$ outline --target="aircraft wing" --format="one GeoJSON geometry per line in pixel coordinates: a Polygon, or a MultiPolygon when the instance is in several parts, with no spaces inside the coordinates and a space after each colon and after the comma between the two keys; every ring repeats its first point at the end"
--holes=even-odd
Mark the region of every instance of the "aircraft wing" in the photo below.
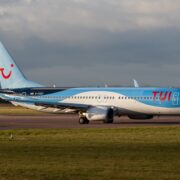
{"type": "Polygon", "coordinates": [[[55,108],[66,109],[64,108],[73,109],[79,111],[79,110],[84,111],[85,111],[90,107],[92,106],[90,105],[82,104],[66,103],[61,102],[55,103],[51,103],[47,102],[49,103],[36,102],[35,105],[38,106],[43,106],[48,108],[49,107],[55,108]]]}
{"type": "Polygon", "coordinates": [[[0,98],[10,102],[24,103],[32,103],[37,106],[42,106],[48,108],[48,107],[64,109],[70,109],[78,111],[86,111],[90,106],[91,108],[91,105],[75,103],[71,103],[57,102],[45,101],[41,99],[37,99],[24,96],[11,95],[11,92],[10,94],[6,93],[0,93],[0,98]]]}

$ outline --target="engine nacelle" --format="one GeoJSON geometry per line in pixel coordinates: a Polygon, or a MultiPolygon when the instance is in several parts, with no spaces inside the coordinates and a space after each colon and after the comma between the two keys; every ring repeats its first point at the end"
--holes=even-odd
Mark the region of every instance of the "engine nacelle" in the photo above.
{"type": "Polygon", "coordinates": [[[112,123],[113,121],[114,113],[112,108],[104,107],[93,107],[89,109],[88,110],[85,114],[86,117],[89,121],[102,120],[107,123],[112,123]]]}
{"type": "Polygon", "coordinates": [[[139,114],[138,115],[134,114],[136,115],[129,115],[127,116],[131,119],[140,120],[152,119],[153,117],[153,115],[147,115],[141,114],[143,115],[139,114]]]}

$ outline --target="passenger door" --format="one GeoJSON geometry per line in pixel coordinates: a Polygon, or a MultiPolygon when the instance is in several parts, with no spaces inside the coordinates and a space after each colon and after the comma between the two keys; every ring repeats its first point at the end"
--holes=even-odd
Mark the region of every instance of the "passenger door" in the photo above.
{"type": "Polygon", "coordinates": [[[177,105],[179,104],[179,92],[174,92],[173,94],[172,101],[172,105],[176,106],[177,105]]]}

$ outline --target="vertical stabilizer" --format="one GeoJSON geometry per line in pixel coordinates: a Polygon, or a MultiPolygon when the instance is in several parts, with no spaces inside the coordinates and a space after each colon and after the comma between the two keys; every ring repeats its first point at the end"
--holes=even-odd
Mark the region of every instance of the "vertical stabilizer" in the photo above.
{"type": "Polygon", "coordinates": [[[1,88],[4,89],[13,89],[18,88],[35,87],[42,87],[40,84],[27,80],[14,61],[5,48],[1,42],[0,43],[0,78],[1,88]]]}

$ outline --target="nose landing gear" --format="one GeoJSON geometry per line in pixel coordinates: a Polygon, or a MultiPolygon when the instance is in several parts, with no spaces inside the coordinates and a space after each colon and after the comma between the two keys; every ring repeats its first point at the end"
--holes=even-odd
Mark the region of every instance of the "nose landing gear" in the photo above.
{"type": "Polygon", "coordinates": [[[89,120],[85,117],[80,117],[79,119],[79,123],[82,124],[89,124],[89,120]]]}

